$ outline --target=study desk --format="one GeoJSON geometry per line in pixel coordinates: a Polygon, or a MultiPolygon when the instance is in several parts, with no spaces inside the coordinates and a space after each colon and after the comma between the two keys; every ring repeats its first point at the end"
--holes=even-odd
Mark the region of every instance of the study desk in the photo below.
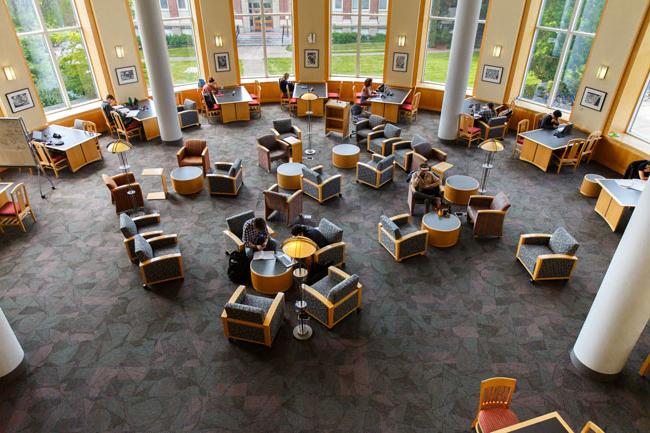
{"type": "Polygon", "coordinates": [[[216,102],[220,105],[221,111],[222,122],[227,123],[235,121],[246,121],[250,120],[250,111],[249,104],[252,100],[252,98],[244,86],[233,86],[220,89],[216,97],[216,102]]]}
{"type": "MultiPolygon", "coordinates": [[[[139,111],[137,115],[131,117],[135,120],[141,123],[144,132],[145,138],[148,141],[160,136],[160,133],[155,106],[152,100],[146,99],[138,102],[137,110],[139,111]]],[[[126,107],[135,110],[136,108],[126,107]]]]}
{"type": "Polygon", "coordinates": [[[493,431],[493,433],[509,433],[513,432],[522,433],[574,433],[574,432],[556,410],[550,413],[515,424],[511,426],[493,431]]]}
{"type": "Polygon", "coordinates": [[[65,153],[69,167],[72,172],[76,172],[83,166],[102,159],[98,146],[98,138],[100,134],[57,125],[51,125],[41,131],[43,135],[43,140],[42,144],[50,151],[65,153]],[[60,139],[52,138],[55,133],[61,135],[60,139]],[[60,141],[64,143],[60,145],[55,145],[51,143],[60,141]]]}
{"type": "Polygon", "coordinates": [[[559,150],[565,149],[569,141],[573,139],[587,139],[587,134],[574,128],[568,135],[561,137],[555,137],[557,130],[537,129],[520,134],[524,139],[521,150],[519,159],[531,163],[543,171],[547,171],[551,161],[553,152],[559,150]]]}
{"type": "Polygon", "coordinates": [[[387,91],[380,93],[366,100],[371,103],[371,113],[377,115],[384,117],[387,121],[395,123],[399,121],[399,108],[404,103],[411,91],[410,89],[396,88],[388,87],[387,91]]]}
{"type": "Polygon", "coordinates": [[[627,208],[635,208],[639,201],[641,195],[640,191],[625,187],[619,185],[616,179],[600,179],[596,181],[602,186],[594,211],[603,217],[613,231],[616,231],[622,219],[624,213],[627,208]]]}
{"type": "Polygon", "coordinates": [[[307,111],[309,111],[310,102],[299,99],[305,93],[312,93],[318,96],[318,99],[311,101],[311,106],[312,116],[321,117],[324,115],[324,105],[328,95],[327,83],[319,83],[299,82],[295,84],[292,97],[297,99],[297,116],[301,117],[307,115],[307,111]]]}
{"type": "Polygon", "coordinates": [[[468,98],[463,101],[462,113],[471,115],[476,119],[480,119],[479,113],[481,109],[486,108],[488,101],[481,100],[474,98],[468,98]]]}

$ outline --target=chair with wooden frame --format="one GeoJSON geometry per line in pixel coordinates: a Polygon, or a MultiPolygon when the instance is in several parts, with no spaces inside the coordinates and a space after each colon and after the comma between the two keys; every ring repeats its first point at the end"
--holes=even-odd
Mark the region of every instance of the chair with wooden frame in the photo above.
{"type": "Polygon", "coordinates": [[[135,202],[135,207],[139,209],[144,207],[144,199],[141,187],[139,183],[135,182],[135,178],[133,172],[128,172],[112,176],[102,174],[103,181],[111,193],[111,201],[115,206],[117,215],[123,212],[132,210],[135,202]],[[132,196],[128,193],[132,190],[136,193],[132,196]]]}
{"type": "Polygon", "coordinates": [[[502,237],[503,231],[503,225],[506,214],[511,205],[505,193],[499,191],[495,196],[481,195],[471,195],[467,207],[467,218],[468,222],[473,223],[473,236],[476,238],[481,236],[502,237]]]}
{"type": "Polygon", "coordinates": [[[310,285],[304,284],[304,297],[307,302],[306,312],[315,319],[329,329],[333,328],[336,324],[355,311],[360,311],[362,298],[362,286],[359,282],[359,277],[355,274],[350,275],[343,271],[333,266],[329,266],[327,276],[310,285]]]}
{"type": "Polygon", "coordinates": [[[523,119],[518,122],[516,132],[516,136],[515,141],[513,144],[512,157],[515,157],[516,154],[521,152],[521,149],[524,143],[524,139],[521,134],[528,131],[529,127],[529,119],[523,119]]]}
{"type": "Polygon", "coordinates": [[[573,171],[575,172],[580,163],[582,150],[586,143],[584,139],[572,139],[567,144],[561,155],[552,154],[552,162],[558,165],[556,173],[559,174],[562,167],[566,166],[573,167],[573,171]]]}
{"type": "Polygon", "coordinates": [[[202,95],[202,99],[205,107],[205,115],[209,123],[212,123],[212,120],[215,120],[221,118],[221,105],[217,104],[215,98],[210,94],[205,94],[207,95],[202,95]]]}
{"type": "Polygon", "coordinates": [[[301,216],[303,209],[303,203],[302,190],[298,190],[290,194],[281,192],[278,184],[274,184],[263,192],[264,202],[264,217],[267,221],[276,213],[282,216],[285,221],[287,226],[291,226],[301,216]]]}
{"type": "Polygon", "coordinates": [[[417,119],[417,115],[420,101],[421,97],[421,91],[414,94],[411,104],[405,103],[401,105],[399,109],[399,113],[401,118],[408,117],[410,123],[417,119]]]}
{"type": "Polygon", "coordinates": [[[272,166],[272,162],[278,160],[288,163],[291,156],[291,146],[282,140],[278,140],[274,134],[268,134],[258,138],[256,146],[258,154],[258,162],[259,166],[265,169],[270,173],[272,166]]]}
{"type": "Polygon", "coordinates": [[[259,97],[258,86],[261,87],[259,80],[254,80],[254,85],[253,83],[254,91],[253,93],[250,93],[250,95],[253,100],[257,100],[259,97]],[[256,92],[258,93],[255,93],[256,92]]]}
{"type": "Polygon", "coordinates": [[[109,120],[109,118],[104,110],[105,109],[100,108],[101,113],[104,119],[108,129],[110,138],[113,138],[113,135],[117,133],[116,132],[115,127],[113,123],[112,116],[109,120]]]}
{"type": "Polygon", "coordinates": [[[646,358],[641,367],[639,371],[639,374],[642,376],[646,376],[649,372],[650,374],[650,353],[646,358]]]}
{"type": "Polygon", "coordinates": [[[206,140],[198,139],[188,139],[183,142],[183,146],[176,153],[178,167],[191,166],[201,167],[205,178],[210,169],[209,152],[207,142],[206,140]]]}
{"type": "Polygon", "coordinates": [[[339,99],[340,97],[343,85],[343,81],[340,81],[339,84],[338,88],[336,92],[328,92],[328,99],[339,99]]]}
{"type": "Polygon", "coordinates": [[[11,200],[4,204],[0,209],[0,226],[19,226],[23,232],[27,231],[23,221],[29,214],[35,224],[37,220],[31,207],[24,183],[15,184],[10,193],[11,200]]]}
{"type": "Polygon", "coordinates": [[[138,234],[147,239],[163,235],[163,231],[160,224],[160,213],[154,213],[138,216],[133,218],[124,213],[120,215],[120,230],[124,237],[124,244],[129,258],[133,263],[137,263],[137,258],[135,255],[135,236],[138,234]]]}
{"type": "Polygon", "coordinates": [[[519,423],[517,415],[510,408],[512,397],[516,387],[516,379],[504,377],[495,377],[481,381],[478,409],[475,418],[472,422],[471,427],[478,433],[488,433],[519,423]]]}
{"type": "Polygon", "coordinates": [[[312,263],[324,266],[340,266],[344,265],[346,257],[346,244],[343,240],[343,229],[337,226],[337,225],[325,218],[322,218],[319,223],[317,229],[323,236],[327,242],[327,245],[317,250],[312,257],[313,261],[312,263]]]}
{"type": "Polygon", "coordinates": [[[471,147],[472,141],[481,141],[481,129],[474,126],[474,117],[464,113],[460,115],[459,124],[458,139],[467,141],[468,148],[471,147]]]}
{"type": "Polygon", "coordinates": [[[411,223],[411,216],[408,213],[390,217],[381,214],[378,226],[378,241],[393,257],[398,262],[417,255],[426,255],[428,243],[428,237],[429,231],[421,229],[411,223]]]}
{"type": "Polygon", "coordinates": [[[255,83],[255,89],[256,93],[255,94],[256,98],[249,102],[249,109],[251,113],[257,113],[261,116],[261,104],[262,88],[259,82],[257,80],[255,83]]]}
{"type": "Polygon", "coordinates": [[[129,129],[125,125],[121,116],[118,112],[112,110],[111,115],[114,121],[115,129],[118,139],[123,136],[126,141],[130,143],[129,139],[137,136],[141,141],[142,137],[142,131],[141,126],[137,125],[129,129]]]}
{"type": "Polygon", "coordinates": [[[343,177],[339,174],[328,176],[323,173],[323,166],[319,165],[311,168],[305,167],[302,168],[302,174],[300,179],[301,185],[301,189],[304,194],[316,200],[321,204],[332,198],[342,196],[341,187],[343,177]]]}
{"type": "Polygon", "coordinates": [[[516,252],[516,257],[530,275],[530,282],[542,280],[569,280],[579,258],[575,254],[579,247],[579,243],[562,227],[558,227],[553,234],[521,234],[516,252]]]}
{"type": "Polygon", "coordinates": [[[240,189],[243,184],[243,173],[242,160],[238,158],[233,162],[216,162],[214,165],[214,170],[206,175],[208,183],[209,193],[212,195],[225,195],[234,196],[238,195],[240,189]]]}
{"type": "Polygon", "coordinates": [[[222,310],[221,318],[225,336],[231,341],[236,339],[270,347],[284,321],[285,305],[283,292],[277,293],[273,299],[246,293],[246,287],[240,284],[222,310]]]}
{"type": "Polygon", "coordinates": [[[584,426],[581,431],[580,433],[606,433],[601,428],[591,421],[588,421],[584,426]]]}
{"type": "Polygon", "coordinates": [[[593,131],[587,138],[584,146],[581,152],[580,157],[580,162],[584,161],[586,157],[588,163],[590,163],[594,153],[596,146],[602,137],[602,131],[593,131]]]}
{"type": "MultiPolygon", "coordinates": [[[[248,210],[226,218],[227,229],[223,231],[224,236],[226,255],[233,251],[243,252],[245,250],[245,246],[242,240],[244,223],[256,217],[253,210],[248,210]]],[[[271,227],[267,225],[267,231],[270,237],[275,237],[276,233],[271,227]]]]}
{"type": "Polygon", "coordinates": [[[53,156],[50,153],[48,148],[41,143],[36,141],[31,141],[34,147],[38,158],[38,162],[40,166],[43,170],[47,169],[51,169],[54,173],[58,179],[58,173],[68,166],[68,160],[64,154],[57,154],[53,156]]]}
{"type": "Polygon", "coordinates": [[[177,234],[162,235],[146,239],[142,235],[136,234],[134,241],[134,252],[139,262],[139,266],[143,282],[142,287],[149,290],[151,285],[175,280],[184,279],[183,260],[178,244],[177,234]]]}
{"type": "Polygon", "coordinates": [[[389,155],[385,157],[375,154],[373,154],[370,161],[368,163],[360,162],[357,163],[356,176],[356,182],[365,184],[374,188],[378,189],[388,182],[393,180],[394,172],[394,155],[389,155]]]}
{"type": "Polygon", "coordinates": [[[353,104],[355,104],[360,105],[361,101],[361,92],[356,92],[356,83],[353,83],[351,87],[352,99],[353,104]]]}
{"type": "MultiPolygon", "coordinates": [[[[97,133],[97,128],[95,123],[91,121],[83,120],[79,119],[75,119],[74,124],[74,129],[80,129],[84,131],[93,133],[97,133]]],[[[103,156],[101,146],[98,139],[96,145],[99,154],[101,159],[103,159],[103,156]]]]}
{"type": "Polygon", "coordinates": [[[531,130],[540,129],[540,127],[541,121],[546,114],[547,113],[536,113],[533,118],[531,130]]]}

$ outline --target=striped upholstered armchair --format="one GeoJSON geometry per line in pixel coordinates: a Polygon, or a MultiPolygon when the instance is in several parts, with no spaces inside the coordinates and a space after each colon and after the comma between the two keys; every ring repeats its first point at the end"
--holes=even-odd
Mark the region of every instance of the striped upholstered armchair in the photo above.
{"type": "Polygon", "coordinates": [[[359,162],[357,164],[357,175],[356,182],[365,184],[377,189],[393,179],[394,171],[394,155],[390,155],[385,157],[373,153],[371,161],[367,163],[359,162]]]}
{"type": "Polygon", "coordinates": [[[135,236],[138,234],[147,239],[159,236],[164,233],[160,224],[160,213],[153,213],[132,218],[125,213],[122,214],[120,214],[120,230],[124,237],[124,244],[129,258],[133,263],[137,263],[137,258],[135,255],[135,236]]]}
{"type": "Polygon", "coordinates": [[[428,240],[428,231],[420,229],[410,223],[410,214],[401,214],[390,218],[384,215],[381,216],[378,225],[378,239],[380,244],[399,262],[407,258],[417,255],[425,255],[427,250],[428,240]]]}
{"type": "Polygon", "coordinates": [[[135,250],[135,254],[138,259],[144,288],[149,289],[150,285],[184,278],[183,262],[181,253],[177,243],[177,234],[163,235],[147,239],[138,234],[134,238],[135,250]]]}
{"type": "Polygon", "coordinates": [[[343,230],[335,224],[325,218],[322,218],[319,223],[318,230],[325,238],[329,244],[315,251],[313,258],[315,263],[322,266],[328,265],[339,266],[345,263],[346,244],[343,241],[343,230]]]}
{"type": "Polygon", "coordinates": [[[214,170],[207,174],[208,186],[211,195],[238,195],[240,189],[243,183],[243,175],[242,160],[238,158],[233,163],[225,162],[216,162],[214,170]]]}
{"type": "Polygon", "coordinates": [[[330,199],[342,195],[341,190],[341,182],[342,178],[340,174],[329,176],[323,173],[323,165],[319,165],[312,168],[302,167],[301,188],[304,194],[315,199],[321,204],[330,199]]]}
{"type": "Polygon", "coordinates": [[[362,297],[362,285],[358,282],[359,278],[356,274],[350,275],[339,269],[331,265],[328,269],[328,275],[310,286],[305,284],[304,293],[304,297],[307,304],[306,311],[308,314],[330,329],[344,318],[354,311],[360,310],[362,297]]]}
{"type": "Polygon", "coordinates": [[[231,341],[235,339],[241,340],[264,345],[270,348],[284,320],[284,293],[277,293],[273,299],[255,295],[247,294],[245,286],[239,286],[225,305],[221,318],[225,336],[231,341]]]}
{"type": "Polygon", "coordinates": [[[401,136],[401,129],[393,124],[386,124],[383,129],[374,130],[367,135],[367,151],[384,156],[392,154],[392,147],[393,143],[401,141],[400,134],[401,136]]]}
{"type": "Polygon", "coordinates": [[[580,244],[562,227],[558,227],[553,234],[522,234],[520,238],[516,254],[516,258],[520,261],[531,277],[531,282],[541,280],[568,280],[578,260],[575,254],[580,244]]]}

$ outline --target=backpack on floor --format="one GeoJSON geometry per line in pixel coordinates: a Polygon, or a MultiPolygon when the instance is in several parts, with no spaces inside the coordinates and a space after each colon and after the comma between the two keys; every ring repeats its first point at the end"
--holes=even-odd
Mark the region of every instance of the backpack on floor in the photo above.
{"type": "Polygon", "coordinates": [[[249,277],[248,270],[249,266],[248,259],[245,252],[235,251],[230,253],[229,258],[227,273],[229,278],[233,283],[238,284],[245,284],[249,277]]]}

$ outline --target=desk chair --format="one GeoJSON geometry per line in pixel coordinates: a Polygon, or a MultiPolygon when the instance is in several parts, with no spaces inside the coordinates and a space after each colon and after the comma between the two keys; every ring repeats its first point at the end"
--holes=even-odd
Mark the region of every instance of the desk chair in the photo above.
{"type": "Polygon", "coordinates": [[[539,129],[540,127],[541,122],[546,113],[536,113],[533,118],[532,126],[531,130],[539,129]]]}
{"type": "Polygon", "coordinates": [[[114,122],[117,137],[124,136],[124,139],[128,142],[130,142],[129,139],[137,136],[142,141],[142,133],[140,125],[135,121],[131,122],[128,127],[126,127],[120,114],[115,111],[110,112],[114,122]]]}
{"type": "Polygon", "coordinates": [[[461,114],[459,122],[458,139],[462,140],[466,140],[468,144],[468,148],[471,147],[472,141],[481,141],[481,129],[474,126],[474,118],[467,114],[461,114]]]}
{"type": "Polygon", "coordinates": [[[351,88],[352,96],[352,100],[354,104],[361,105],[360,99],[361,97],[361,92],[356,92],[356,83],[353,83],[351,88]]]}
{"type": "Polygon", "coordinates": [[[257,93],[254,92],[257,92],[257,87],[259,86],[261,87],[259,80],[254,80],[254,84],[253,85],[254,89],[253,93],[250,93],[250,95],[253,100],[257,100],[259,97],[257,93]]]}
{"type": "Polygon", "coordinates": [[[28,215],[32,218],[34,223],[36,223],[35,215],[31,207],[24,183],[21,182],[15,185],[10,192],[11,201],[4,204],[0,209],[0,226],[19,226],[23,232],[27,231],[23,221],[28,215]]]}
{"type": "Polygon", "coordinates": [[[114,126],[112,118],[109,118],[104,110],[100,108],[101,113],[107,126],[109,133],[109,135],[112,139],[114,134],[116,134],[115,126],[114,126]]]}
{"type": "Polygon", "coordinates": [[[340,81],[339,84],[338,88],[336,92],[328,92],[328,99],[339,99],[341,94],[343,83],[343,81],[340,81]]]}
{"type": "Polygon", "coordinates": [[[417,92],[413,97],[411,103],[405,103],[400,106],[399,111],[400,117],[408,117],[410,123],[417,119],[417,115],[420,101],[421,97],[421,93],[417,92]]]}
{"type": "Polygon", "coordinates": [[[582,150],[586,143],[584,139],[572,139],[567,144],[561,155],[552,154],[552,161],[557,164],[557,169],[556,173],[559,174],[563,166],[569,166],[573,167],[573,171],[575,172],[580,163],[582,150]]]}
{"type": "Polygon", "coordinates": [[[254,95],[257,97],[248,103],[249,105],[249,109],[251,113],[257,113],[261,116],[261,99],[262,89],[260,84],[258,80],[255,83],[255,91],[254,95]]]}
{"type": "Polygon", "coordinates": [[[489,433],[518,423],[519,421],[515,413],[509,409],[516,386],[516,379],[504,377],[495,377],[490,379],[482,380],[480,388],[480,394],[477,414],[471,425],[477,433],[489,433]]]}
{"type": "Polygon", "coordinates": [[[591,421],[588,421],[584,426],[580,433],[606,433],[601,428],[591,421]]]}
{"type": "Polygon", "coordinates": [[[33,146],[36,150],[39,165],[43,170],[47,169],[51,169],[54,173],[58,179],[58,172],[69,166],[67,158],[64,154],[56,154],[54,155],[50,154],[49,149],[41,143],[36,141],[32,141],[33,146]]]}
{"type": "Polygon", "coordinates": [[[221,117],[221,108],[219,104],[217,104],[214,98],[211,94],[203,94],[203,100],[205,107],[205,114],[207,118],[209,123],[213,123],[211,121],[221,117]]]}
{"type": "Polygon", "coordinates": [[[528,131],[529,127],[529,119],[523,119],[518,122],[517,126],[516,135],[516,139],[513,145],[512,157],[515,157],[516,154],[521,152],[521,149],[524,143],[524,139],[521,134],[528,131]]]}
{"type": "Polygon", "coordinates": [[[593,131],[588,137],[585,142],[585,144],[581,152],[580,159],[580,163],[586,159],[587,159],[587,163],[591,162],[596,146],[602,137],[602,131],[593,131]]]}
{"type": "MultiPolygon", "coordinates": [[[[88,132],[97,133],[97,128],[95,122],[78,119],[74,119],[74,128],[88,132]]],[[[103,155],[99,141],[97,140],[96,146],[101,159],[103,159],[103,155]]]]}

